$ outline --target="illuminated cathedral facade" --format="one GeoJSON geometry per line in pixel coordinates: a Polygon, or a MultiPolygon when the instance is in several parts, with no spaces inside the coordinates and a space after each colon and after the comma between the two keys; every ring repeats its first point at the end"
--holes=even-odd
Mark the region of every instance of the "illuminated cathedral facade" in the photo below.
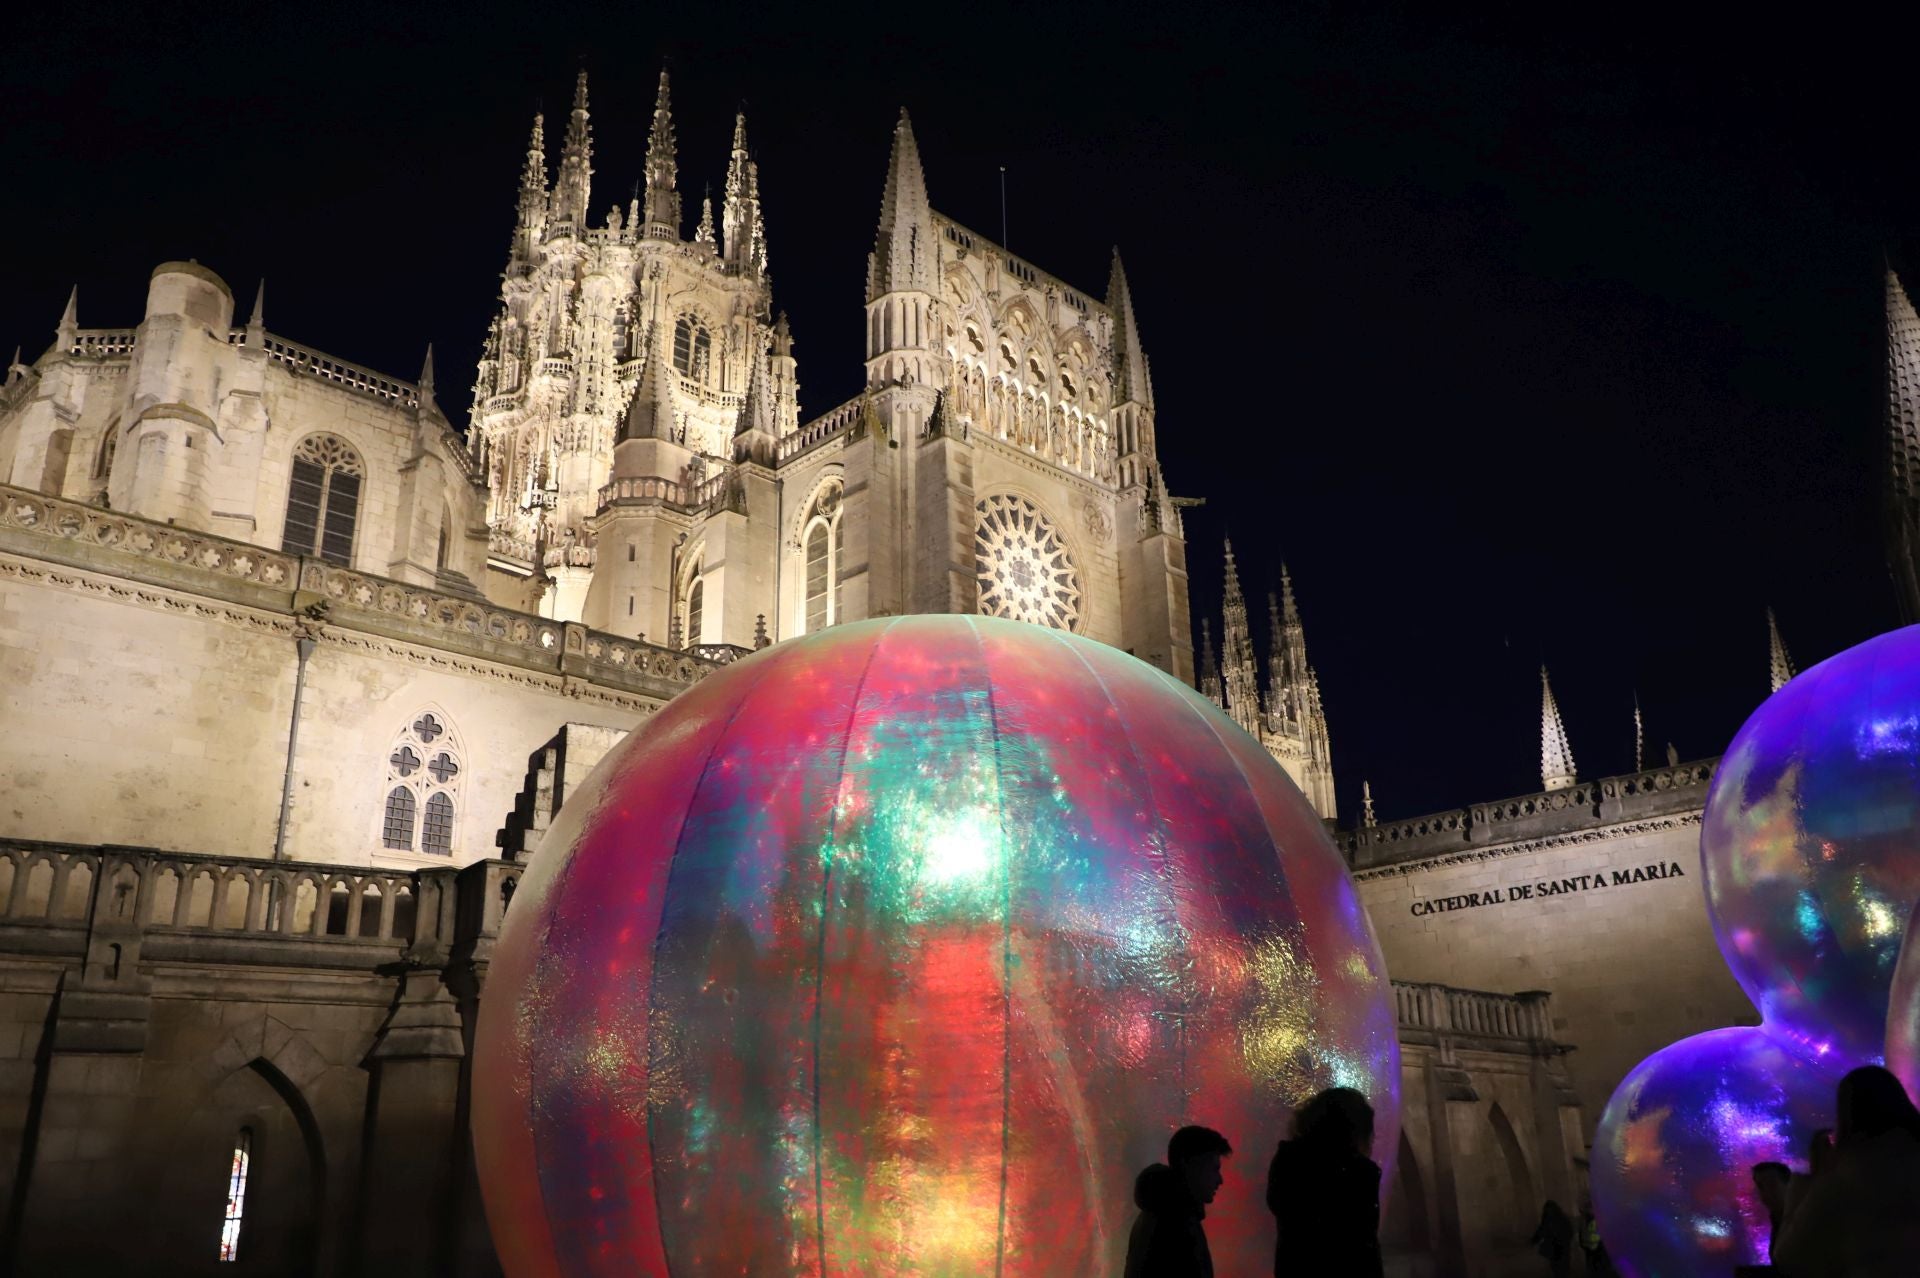
{"type": "MultiPolygon", "coordinates": [[[[864,294],[865,378],[859,395],[823,411],[804,409],[795,330],[775,301],[776,242],[744,120],[737,120],[718,206],[685,207],[667,81],[662,77],[635,197],[593,215],[595,156],[584,78],[552,154],[537,119],[517,194],[498,310],[487,327],[464,432],[442,410],[431,350],[414,380],[355,365],[269,328],[265,287],[242,309],[221,277],[194,261],[159,266],[137,324],[83,329],[71,298],[43,355],[11,363],[0,391],[0,676],[8,690],[0,755],[0,1190],[16,1208],[0,1235],[0,1269],[198,1273],[231,1238],[254,1273],[490,1273],[493,1260],[465,1152],[469,1044],[502,918],[543,834],[593,766],[658,708],[749,650],[846,621],[914,613],[985,613],[1070,630],[1122,649],[1198,687],[1281,762],[1324,819],[1336,817],[1327,712],[1288,575],[1256,619],[1229,550],[1222,613],[1192,638],[1184,531],[1156,450],[1158,408],[1128,279],[1116,253],[1103,296],[1084,293],[935,210],[907,116],[894,126],[864,294]]],[[[1715,760],[1678,760],[1618,777],[1582,778],[1543,671],[1540,791],[1404,821],[1376,823],[1370,800],[1337,837],[1395,979],[1405,1114],[1387,1235],[1412,1274],[1495,1274],[1524,1247],[1543,1197],[1580,1201],[1586,1141],[1611,1087],[1655,1045],[1752,1016],[1724,968],[1692,878],[1631,879],[1630,867],[1688,859],[1715,760]],[[1590,875],[1627,866],[1631,886],[1544,908],[1467,909],[1498,880],[1590,875]]],[[[1891,567],[1909,612],[1920,608],[1920,319],[1888,282],[1891,567]]],[[[1770,632],[1774,686],[1793,674],[1777,632],[1770,632]]]]}

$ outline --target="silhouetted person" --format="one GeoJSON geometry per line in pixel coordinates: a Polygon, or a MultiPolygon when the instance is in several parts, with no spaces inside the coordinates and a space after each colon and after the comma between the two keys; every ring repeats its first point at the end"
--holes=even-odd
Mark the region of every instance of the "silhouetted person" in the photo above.
{"type": "Polygon", "coordinates": [[[1575,1230],[1572,1220],[1554,1199],[1544,1203],[1539,1223],[1531,1239],[1538,1253],[1548,1262],[1550,1273],[1556,1278],[1565,1278],[1570,1272],[1575,1230]]]}
{"type": "Polygon", "coordinates": [[[1849,1072],[1839,1084],[1833,1152],[1826,1166],[1815,1169],[1806,1193],[1790,1205],[1772,1253],[1779,1270],[1796,1278],[1909,1278],[1920,1271],[1920,1115],[1896,1078],[1883,1068],[1868,1065],[1849,1072]]]}
{"type": "Polygon", "coordinates": [[[1140,1212],[1129,1238],[1124,1278],[1212,1278],[1214,1271],[1203,1225],[1206,1205],[1212,1202],[1223,1181],[1220,1161],[1233,1152],[1228,1140],[1215,1130],[1189,1125],[1176,1131],[1168,1141],[1168,1162],[1149,1165],[1136,1179],[1134,1197],[1140,1212]]]}
{"type": "Polygon", "coordinates": [[[1777,1242],[1785,1214],[1788,1194],[1793,1177],[1790,1167],[1776,1161],[1767,1161],[1755,1165],[1750,1171],[1756,1195],[1768,1215],[1770,1227],[1769,1256],[1777,1242]]]}
{"type": "Polygon", "coordinates": [[[1315,1095],[1295,1115],[1293,1137],[1279,1144],[1269,1170],[1267,1201],[1278,1225],[1274,1272],[1278,1278],[1381,1278],[1382,1260],[1378,1239],[1380,1167],[1369,1158],[1373,1134],[1373,1111],[1363,1095],[1349,1088],[1332,1088],[1315,1095]]]}
{"type": "Polygon", "coordinates": [[[1608,1275],[1614,1272],[1598,1228],[1597,1220],[1590,1203],[1582,1205],[1577,1238],[1584,1256],[1585,1272],[1591,1278],[1608,1275]]]}

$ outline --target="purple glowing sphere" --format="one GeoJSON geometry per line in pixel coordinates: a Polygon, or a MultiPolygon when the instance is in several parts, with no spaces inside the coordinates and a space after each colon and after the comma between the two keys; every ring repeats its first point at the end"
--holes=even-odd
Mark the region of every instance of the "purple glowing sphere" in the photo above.
{"type": "Polygon", "coordinates": [[[1889,993],[1908,915],[1920,896],[1920,625],[1876,637],[1802,673],[1764,703],[1742,727],[1717,770],[1707,803],[1701,840],[1704,883],[1716,936],[1730,968],[1773,1032],[1850,1066],[1881,1059],[1889,993]]]}
{"type": "Polygon", "coordinates": [[[1839,1069],[1761,1028],[1740,1027],[1707,1032],[1678,1042],[1645,1059],[1616,1089],[1601,1117],[1593,1150],[1591,1190],[1600,1230],[1615,1264],[1626,1278],[1690,1278],[1710,1274],[1731,1274],[1736,1265],[1766,1265],[1770,1231],[1767,1212],[1756,1198],[1750,1168],[1762,1161],[1779,1161],[1805,1172],[1805,1156],[1813,1132],[1830,1125],[1839,1069]]]}

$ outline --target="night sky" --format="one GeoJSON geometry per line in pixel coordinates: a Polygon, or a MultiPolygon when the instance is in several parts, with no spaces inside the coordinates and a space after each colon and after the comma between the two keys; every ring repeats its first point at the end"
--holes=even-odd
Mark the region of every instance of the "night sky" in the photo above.
{"type": "Polygon", "coordinates": [[[10,247],[0,340],[41,351],[75,282],[83,328],[136,324],[152,266],[191,256],[223,274],[245,307],[265,275],[268,327],[301,343],[408,378],[434,342],[443,407],[463,421],[473,364],[495,304],[530,115],[544,102],[555,147],[577,66],[593,75],[597,223],[640,175],[657,69],[669,66],[689,224],[704,183],[721,184],[734,106],[745,103],[766,212],[776,304],[793,316],[805,418],[859,390],[864,275],[895,111],[911,109],[936,208],[991,236],[1000,226],[998,166],[1006,165],[1009,247],[1098,297],[1112,244],[1122,246],[1155,376],[1163,464],[1174,492],[1207,501],[1186,515],[1196,615],[1217,615],[1223,532],[1257,601],[1290,564],[1328,710],[1344,819],[1369,777],[1384,819],[1538,789],[1538,664],[1550,664],[1582,776],[1630,769],[1635,691],[1646,715],[1649,761],[1716,754],[1767,690],[1764,609],[1770,602],[1802,667],[1895,624],[1880,542],[1881,252],[1912,251],[1920,221],[1911,30],[1843,21],[1841,7],[1804,10],[1793,29],[1686,18],[1680,9],[1515,8],[1462,21],[1344,5],[1265,11],[1120,5],[1047,14],[939,4],[869,11],[798,5],[759,15],[718,6],[125,6],[74,6],[8,33],[0,226],[10,247]]]}

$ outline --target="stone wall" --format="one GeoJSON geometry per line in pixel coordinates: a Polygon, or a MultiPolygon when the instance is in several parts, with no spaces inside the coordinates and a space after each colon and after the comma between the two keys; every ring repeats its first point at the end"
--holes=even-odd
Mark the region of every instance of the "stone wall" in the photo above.
{"type": "Polygon", "coordinates": [[[1510,992],[1541,990],[1553,995],[1555,1037],[1579,1046],[1577,1080],[1588,1135],[1615,1086],[1640,1059],[1679,1038],[1721,1026],[1758,1023],[1751,1005],[1727,971],[1708,924],[1698,858],[1699,820],[1715,761],[1703,761],[1341,834],[1393,978],[1510,992]]]}
{"type": "Polygon", "coordinates": [[[195,534],[15,489],[0,488],[0,677],[9,689],[7,720],[33,729],[0,734],[0,767],[10,779],[0,817],[11,836],[61,841],[155,843],[231,856],[269,856],[274,851],[302,633],[316,639],[307,667],[284,850],[292,857],[328,862],[459,865],[488,856],[524,782],[528,755],[570,721],[624,732],[715,665],[708,660],[201,534],[195,534]],[[451,858],[388,852],[380,837],[390,754],[408,723],[429,710],[445,724],[459,764],[451,858]]]}
{"type": "MultiPolygon", "coordinates": [[[[523,866],[499,859],[413,872],[190,855],[139,848],[2,841],[0,851],[0,1190],[10,1208],[0,1235],[0,1270],[23,1273],[420,1275],[497,1273],[473,1176],[467,1128],[467,1058],[493,947],[523,866]],[[238,1270],[216,1263],[231,1154],[244,1131],[251,1160],[238,1270]]],[[[1573,1194],[1579,1172],[1569,1156],[1579,1123],[1548,1000],[1395,983],[1403,1051],[1405,1134],[1398,1152],[1399,1201],[1387,1223],[1396,1274],[1503,1274],[1526,1203],[1573,1194]]],[[[575,744],[583,757],[605,742],[604,734],[582,729],[575,744]]]]}

